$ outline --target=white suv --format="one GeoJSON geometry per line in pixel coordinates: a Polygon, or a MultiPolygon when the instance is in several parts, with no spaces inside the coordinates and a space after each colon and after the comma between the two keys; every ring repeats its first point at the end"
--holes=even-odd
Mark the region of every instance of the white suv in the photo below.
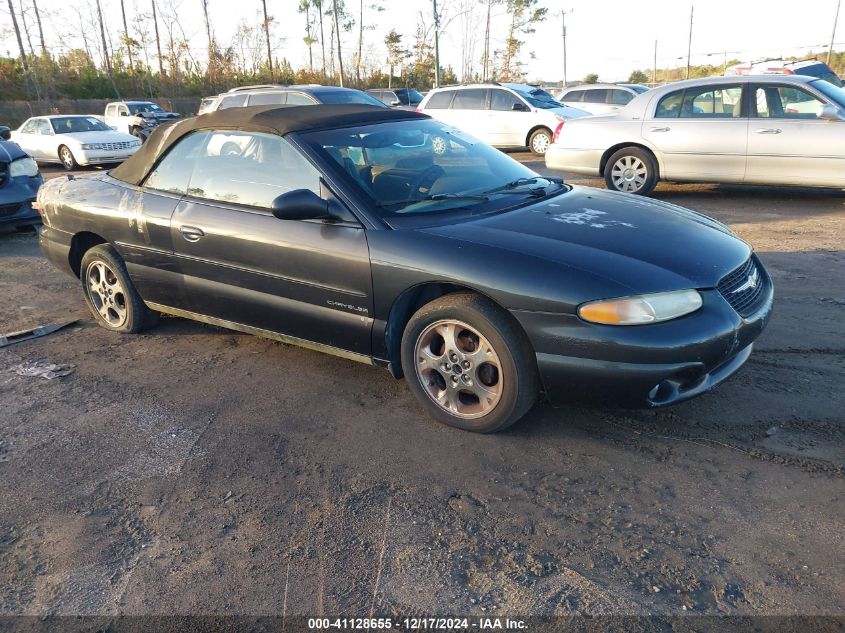
{"type": "Polygon", "coordinates": [[[567,119],[588,116],[586,112],[560,104],[548,93],[538,88],[524,84],[491,83],[440,88],[431,90],[419,105],[418,110],[436,119],[472,135],[491,146],[502,148],[516,148],[529,147],[534,154],[543,155],[551,144],[554,135],[567,119]]]}

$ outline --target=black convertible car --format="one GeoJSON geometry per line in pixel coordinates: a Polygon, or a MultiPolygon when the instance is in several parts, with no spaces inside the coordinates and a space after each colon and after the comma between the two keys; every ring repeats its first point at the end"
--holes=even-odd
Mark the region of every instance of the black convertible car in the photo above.
{"type": "Polygon", "coordinates": [[[37,200],[43,214],[42,249],[54,264],[81,279],[85,298],[100,325],[114,331],[137,332],[154,324],[162,312],[294,343],[388,368],[395,377],[405,376],[412,391],[436,419],[459,428],[487,432],[503,429],[524,415],[543,392],[553,403],[593,396],[609,404],[667,405],[701,394],[732,374],[745,362],[771,311],[773,292],[770,277],[749,246],[719,222],[682,208],[633,196],[575,187],[542,176],[465,134],[418,113],[363,106],[269,107],[221,110],[157,129],[138,153],[112,172],[86,178],[54,179],[42,187],[37,200]]]}

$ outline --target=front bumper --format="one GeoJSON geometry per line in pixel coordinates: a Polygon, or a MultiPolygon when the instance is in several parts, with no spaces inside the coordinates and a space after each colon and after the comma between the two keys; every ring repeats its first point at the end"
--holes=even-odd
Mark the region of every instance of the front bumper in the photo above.
{"type": "Polygon", "coordinates": [[[598,149],[569,149],[553,143],[545,153],[546,168],[560,170],[570,173],[596,176],[600,175],[600,164],[603,151],[598,149]]]}
{"type": "Polygon", "coordinates": [[[105,164],[121,162],[127,159],[136,153],[140,146],[124,150],[80,150],[78,153],[74,151],[74,156],[79,164],[83,166],[105,164]]]}
{"type": "Polygon", "coordinates": [[[768,282],[765,299],[756,313],[743,319],[716,290],[702,291],[704,304],[698,311],[685,317],[654,325],[622,327],[590,324],[573,315],[555,315],[546,313],[514,312],[534,345],[538,366],[547,397],[554,405],[575,401],[593,401],[612,406],[663,406],[677,403],[707,392],[737,371],[749,358],[755,341],[766,326],[772,309],[773,287],[768,282]]]}
{"type": "Polygon", "coordinates": [[[0,190],[0,231],[5,232],[35,226],[41,223],[41,216],[32,206],[39,187],[43,182],[43,178],[39,175],[35,177],[15,177],[9,180],[0,190]]]}

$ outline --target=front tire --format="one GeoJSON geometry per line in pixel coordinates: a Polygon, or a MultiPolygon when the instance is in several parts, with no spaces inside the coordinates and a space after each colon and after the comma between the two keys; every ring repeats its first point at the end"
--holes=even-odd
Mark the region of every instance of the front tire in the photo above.
{"type": "Polygon", "coordinates": [[[74,170],[79,167],[79,166],[71,150],[66,145],[62,145],[59,147],[58,154],[62,166],[68,171],[74,170]]]}
{"type": "Polygon", "coordinates": [[[491,433],[505,429],[521,418],[536,402],[539,391],[539,382],[534,354],[528,341],[510,316],[486,298],[471,293],[457,293],[442,297],[420,308],[411,318],[404,332],[401,345],[402,367],[410,389],[426,411],[440,422],[460,429],[483,433],[491,433]]]}
{"type": "Polygon", "coordinates": [[[552,142],[552,132],[546,128],[540,128],[532,133],[529,138],[529,148],[535,155],[544,156],[552,142]]]}
{"type": "Polygon", "coordinates": [[[125,333],[136,333],[154,326],[158,321],[158,314],[148,309],[137,292],[128,274],[123,260],[113,247],[107,244],[102,244],[89,249],[82,258],[80,273],[86,303],[100,326],[107,330],[125,333]]]}
{"type": "Polygon", "coordinates": [[[638,147],[625,147],[614,153],[607,162],[604,174],[606,185],[611,190],[639,195],[648,195],[653,191],[658,181],[658,173],[656,161],[651,153],[638,147]]]}

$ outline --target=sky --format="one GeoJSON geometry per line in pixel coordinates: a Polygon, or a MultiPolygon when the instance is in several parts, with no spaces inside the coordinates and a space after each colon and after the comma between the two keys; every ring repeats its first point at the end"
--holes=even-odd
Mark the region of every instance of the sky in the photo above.
{"type": "MultiPolygon", "coordinates": [[[[692,64],[720,64],[725,57],[746,60],[806,54],[809,50],[820,51],[830,42],[837,0],[803,0],[797,10],[795,2],[773,0],[765,4],[740,0],[687,1],[683,0],[642,0],[636,3],[619,0],[539,0],[539,5],[548,8],[547,17],[526,40],[522,56],[529,80],[557,81],[563,77],[562,11],[566,11],[567,80],[574,81],[596,72],[605,82],[626,80],[632,69],[651,69],[656,39],[658,67],[685,66],[689,33],[690,9],[693,4],[692,64]]],[[[480,65],[484,27],[484,10],[480,0],[437,0],[444,19],[440,41],[442,66],[451,65],[460,76],[463,51],[470,48],[468,39],[475,39],[472,58],[480,65]]],[[[368,9],[364,20],[376,26],[365,32],[365,59],[382,65],[386,56],[383,39],[392,27],[410,44],[420,14],[429,25],[432,21],[432,0],[365,0],[365,6],[380,1],[385,10],[377,13],[368,9]]],[[[267,0],[268,13],[273,17],[272,29],[274,57],[285,57],[296,67],[308,65],[308,53],[304,42],[304,18],[297,10],[300,0],[267,0]]],[[[65,46],[82,46],[73,8],[93,5],[94,0],[38,0],[48,43],[63,42],[65,46]]],[[[260,20],[260,0],[208,0],[215,37],[223,47],[229,45],[241,20],[256,26],[260,20]]],[[[205,39],[200,0],[156,0],[158,6],[177,5],[182,25],[197,60],[204,59],[205,39]]],[[[18,48],[11,30],[6,1],[0,10],[0,51],[16,56],[18,48]]],[[[116,44],[121,23],[119,0],[101,0],[106,21],[116,44]]],[[[508,16],[503,5],[494,9],[492,48],[502,47],[508,16]]],[[[150,0],[125,0],[129,17],[140,11],[149,11],[150,0]]],[[[835,40],[837,49],[845,49],[845,10],[843,6],[835,40]]],[[[357,43],[357,30],[344,36],[344,55],[350,58],[357,43]]],[[[348,9],[357,10],[359,0],[346,0],[348,9]]],[[[13,0],[16,7],[29,6],[32,0],[13,0]]],[[[314,49],[319,64],[319,45],[314,49]]]]}

